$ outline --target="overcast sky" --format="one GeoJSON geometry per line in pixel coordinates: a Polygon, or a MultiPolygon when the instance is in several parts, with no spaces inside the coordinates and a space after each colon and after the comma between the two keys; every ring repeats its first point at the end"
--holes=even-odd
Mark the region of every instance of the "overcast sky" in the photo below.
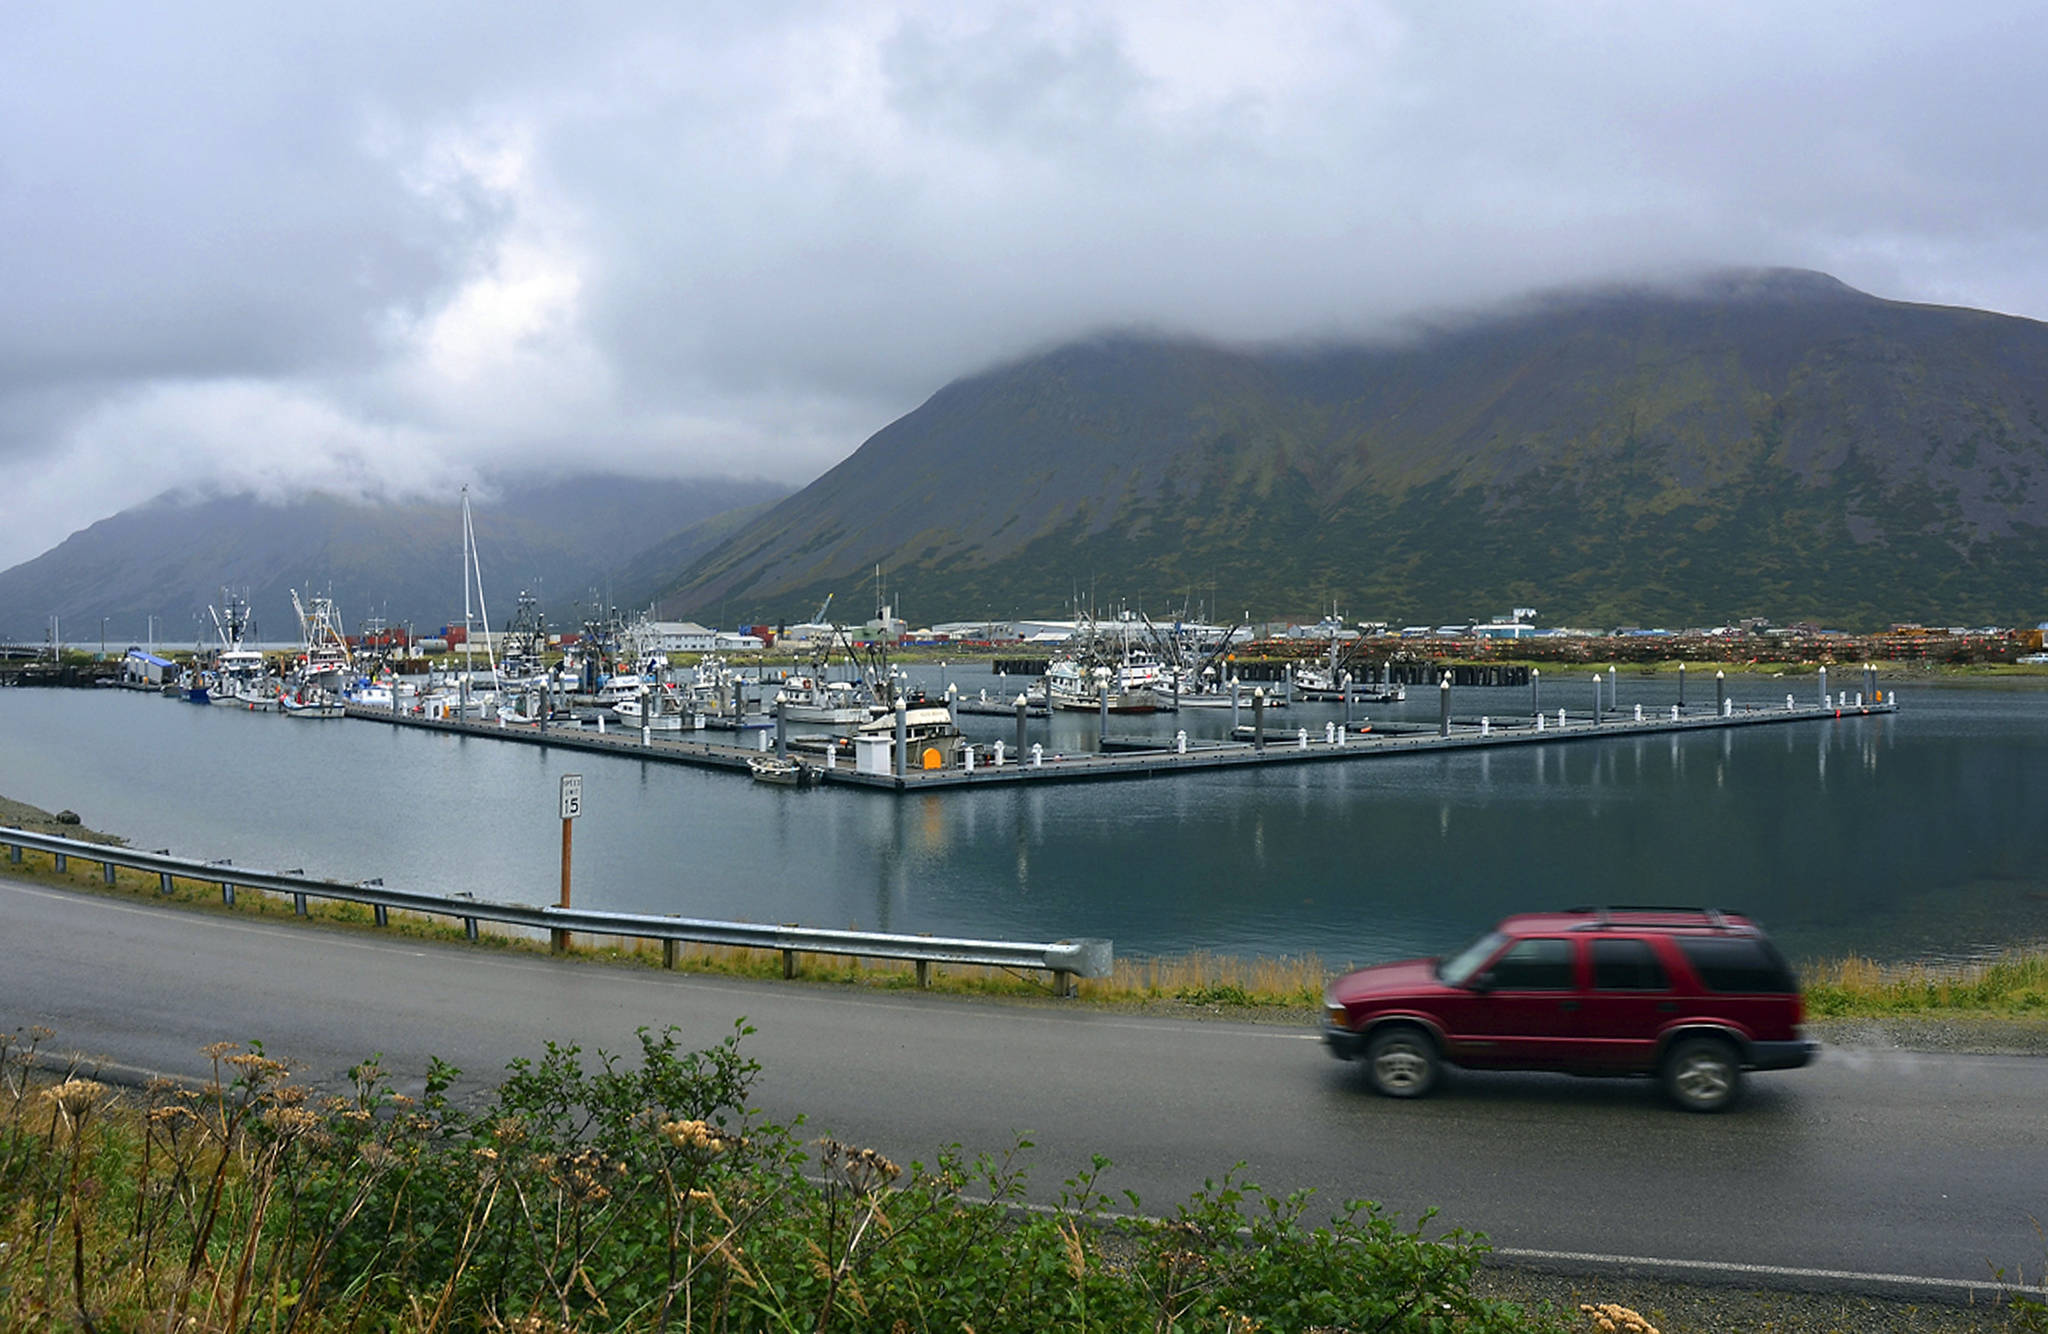
{"type": "Polygon", "coordinates": [[[1235,340],[1371,331],[1409,313],[1486,303],[1539,287],[1724,264],[1817,267],[1875,294],[2048,316],[2048,10],[2035,3],[1309,3],[768,4],[92,4],[0,6],[0,569],[39,553],[79,527],[173,486],[449,493],[483,466],[539,466],[808,480],[950,379],[1065,336],[1129,324],[1235,340]]]}

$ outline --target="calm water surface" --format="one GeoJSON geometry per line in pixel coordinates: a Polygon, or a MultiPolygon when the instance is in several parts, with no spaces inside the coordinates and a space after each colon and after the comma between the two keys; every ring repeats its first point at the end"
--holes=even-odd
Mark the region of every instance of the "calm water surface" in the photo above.
{"type": "MultiPolygon", "coordinates": [[[[789,791],[721,773],[344,721],[305,722],[112,691],[0,690],[0,792],[179,854],[520,903],[552,902],[558,879],[557,776],[584,774],[584,812],[575,832],[577,905],[598,909],[1027,939],[1106,935],[1122,953],[1318,954],[1333,964],[1444,950],[1514,909],[1596,902],[1721,903],[1761,915],[1793,955],[1966,956],[2048,937],[2048,691],[1909,686],[1900,715],[1679,736],[1568,743],[1167,779],[892,796],[852,790],[789,791]]],[[[1229,711],[1115,720],[1112,730],[1222,734],[1229,711]]],[[[1095,718],[1070,715],[1030,725],[1051,750],[1092,749],[1095,718]]],[[[1015,693],[977,667],[912,669],[928,687],[1015,693]]],[[[1525,713],[1527,690],[1461,690],[1459,715],[1525,713]]],[[[1668,708],[1675,682],[1622,680],[1621,704],[1668,708]]],[[[1374,718],[1435,720],[1435,691],[1413,691],[1414,703],[1370,708],[1374,718]]],[[[1272,718],[1275,728],[1320,727],[1336,706],[1297,706],[1272,718]]],[[[1745,680],[1730,689],[1738,700],[1783,701],[1784,683],[1745,680]]],[[[1007,719],[963,717],[983,742],[1015,735],[1007,719]]],[[[1586,707],[1586,700],[1546,682],[1544,705],[1586,707]]]]}

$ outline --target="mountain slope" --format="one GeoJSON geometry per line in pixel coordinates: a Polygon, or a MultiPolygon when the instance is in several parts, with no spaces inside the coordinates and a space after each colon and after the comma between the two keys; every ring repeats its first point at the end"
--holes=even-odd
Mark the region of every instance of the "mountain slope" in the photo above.
{"type": "Polygon", "coordinates": [[[1871,624],[1890,618],[2018,620],[2048,613],[2048,404],[2048,326],[2007,316],[1878,300],[1818,274],[1781,270],[1726,273],[1683,290],[1627,288],[1549,297],[1393,344],[1250,350],[1132,336],[1089,339],[952,384],[688,569],[662,601],[686,613],[726,605],[766,619],[797,614],[831,588],[851,591],[879,563],[916,621],[1059,609],[1079,590],[1161,609],[1189,598],[1219,611],[1309,609],[1336,599],[1353,615],[1439,620],[1534,604],[1555,622],[1703,623],[1750,613],[1871,624]]]}
{"type": "MultiPolygon", "coordinates": [[[[0,573],[0,640],[40,640],[55,614],[65,639],[95,641],[104,616],[111,642],[140,642],[153,615],[157,640],[175,644],[212,634],[205,612],[228,586],[250,601],[262,639],[289,639],[297,634],[288,590],[332,592],[351,631],[371,612],[426,632],[463,617],[460,500],[373,504],[316,495],[277,505],[243,495],[189,501],[165,497],[99,521],[41,556],[0,573]]],[[[786,494],[781,485],[715,479],[681,482],[587,476],[558,480],[494,483],[473,492],[472,505],[485,591],[495,624],[503,624],[522,588],[533,590],[558,624],[595,591],[603,601],[639,606],[660,586],[655,576],[620,577],[643,552],[670,542],[704,519],[786,494]]]]}

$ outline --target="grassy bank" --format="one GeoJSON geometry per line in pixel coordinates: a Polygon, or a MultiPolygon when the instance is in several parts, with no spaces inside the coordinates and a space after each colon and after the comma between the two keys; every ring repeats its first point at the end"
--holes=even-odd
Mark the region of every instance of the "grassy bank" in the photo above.
{"type": "MultiPolygon", "coordinates": [[[[1965,965],[1885,964],[1862,958],[1805,961],[1800,968],[1811,1016],[1823,1019],[1992,1019],[2038,1025],[2048,1032],[2048,949],[2017,950],[1995,960],[1965,965]]],[[[1319,1013],[1322,989],[1331,976],[1352,966],[1348,960],[1335,965],[1317,956],[1243,957],[1203,952],[1171,957],[1117,957],[1112,977],[1079,980],[1080,1000],[1108,1006],[1170,1006],[1310,1022],[1319,1013]]],[[[119,870],[111,887],[104,882],[98,864],[75,858],[60,872],[51,856],[31,851],[6,873],[72,889],[207,910],[285,919],[297,915],[291,899],[244,888],[228,908],[215,881],[174,880],[170,895],[164,895],[154,874],[119,870]]],[[[452,941],[464,939],[458,923],[394,911],[379,929],[368,906],[311,900],[306,913],[310,924],[452,941]]],[[[807,982],[899,989],[917,988],[914,966],[906,962],[800,954],[797,973],[807,982]]],[[[931,965],[928,989],[950,993],[1016,998],[1044,998],[1051,991],[1048,977],[969,965],[931,965]]],[[[675,951],[678,971],[767,980],[783,977],[783,959],[777,951],[684,945],[675,951]]],[[[579,935],[571,941],[571,958],[657,969],[664,963],[659,942],[579,935]]],[[[548,942],[492,929],[483,922],[477,947],[545,953],[548,942]]],[[[76,837],[91,834],[37,812],[48,831],[76,837]]],[[[0,816],[19,823],[24,808],[16,804],[0,816]]]]}
{"type": "Polygon", "coordinates": [[[1456,1232],[1426,1238],[1367,1204],[1344,1205],[1329,1224],[1307,1223],[1307,1196],[1272,1197],[1225,1169],[1160,1223],[1134,1217],[1145,1203],[1117,1189],[1107,1160],[1074,1165],[1051,1210],[1022,1213],[1032,1146],[970,1158],[953,1148],[901,1166],[864,1147],[802,1137],[746,1108],[759,1067],[741,1051],[742,1028],[714,1049],[679,1051],[672,1034],[640,1031],[640,1052],[617,1057],[552,1047],[522,1062],[479,1110],[460,1109],[443,1095],[457,1071],[436,1065],[419,1100],[398,1094],[374,1060],[352,1068],[345,1092],[304,1086],[270,1053],[225,1042],[208,1049],[215,1075],[198,1089],[158,1083],[125,1101],[82,1069],[38,1082],[33,1063],[47,1032],[0,1038],[0,1326],[12,1330],[510,1331],[555,1334],[576,1330],[973,1331],[1352,1329],[1518,1334],[1567,1329],[1561,1317],[1474,1293],[1483,1243],[1456,1232]]]}

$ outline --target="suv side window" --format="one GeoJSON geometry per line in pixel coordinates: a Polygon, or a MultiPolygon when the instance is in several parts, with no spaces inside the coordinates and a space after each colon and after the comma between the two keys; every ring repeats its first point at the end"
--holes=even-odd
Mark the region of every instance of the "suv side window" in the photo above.
{"type": "Polygon", "coordinates": [[[1518,942],[1496,959],[1490,970],[1495,988],[1502,990],[1568,990],[1574,987],[1572,942],[1566,939],[1546,938],[1528,938],[1518,942]]]}
{"type": "Polygon", "coordinates": [[[1665,969],[1648,942],[1640,939],[1599,939],[1591,942],[1593,969],[1593,985],[1596,990],[1639,991],[1663,991],[1670,987],[1665,969]]]}
{"type": "Polygon", "coordinates": [[[1791,969],[1768,941],[1754,937],[1681,937],[1676,942],[1708,990],[1725,993],[1791,994],[1799,990],[1791,969]]]}

